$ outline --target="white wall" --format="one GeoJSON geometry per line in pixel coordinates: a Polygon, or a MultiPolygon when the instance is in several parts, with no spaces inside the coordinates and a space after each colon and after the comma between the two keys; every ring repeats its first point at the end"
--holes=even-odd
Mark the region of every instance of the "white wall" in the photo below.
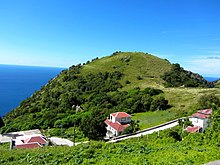
{"type": "Polygon", "coordinates": [[[110,114],[110,119],[114,124],[116,122],[116,118],[110,114]]]}
{"type": "Polygon", "coordinates": [[[208,118],[202,119],[194,117],[190,117],[189,119],[192,123],[194,126],[199,126],[203,128],[202,130],[204,131],[208,126],[208,118]]]}

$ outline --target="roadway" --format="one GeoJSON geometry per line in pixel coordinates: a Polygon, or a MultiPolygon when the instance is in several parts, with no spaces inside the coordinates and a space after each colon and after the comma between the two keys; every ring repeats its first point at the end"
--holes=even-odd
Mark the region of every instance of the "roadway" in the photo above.
{"type": "MultiPolygon", "coordinates": [[[[170,121],[166,123],[158,125],[158,126],[153,127],[143,130],[130,134],[126,135],[119,136],[112,139],[107,142],[113,143],[111,142],[117,142],[128,139],[132,138],[139,137],[149,134],[151,134],[155,132],[159,132],[159,131],[171,128],[176,126],[179,125],[178,121],[179,119],[175,119],[177,120],[170,121]]],[[[181,119],[183,118],[179,118],[181,119]]]]}

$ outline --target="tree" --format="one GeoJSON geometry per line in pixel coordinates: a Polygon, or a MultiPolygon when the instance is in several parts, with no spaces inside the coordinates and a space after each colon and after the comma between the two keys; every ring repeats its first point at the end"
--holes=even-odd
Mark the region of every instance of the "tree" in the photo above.
{"type": "Polygon", "coordinates": [[[138,122],[139,124],[139,121],[131,120],[133,121],[129,124],[131,125],[127,127],[123,132],[123,134],[127,134],[136,132],[136,131],[140,130],[139,126],[138,122]]]}
{"type": "Polygon", "coordinates": [[[4,126],[5,125],[3,120],[0,115],[0,128],[4,126]]]}
{"type": "Polygon", "coordinates": [[[213,94],[209,94],[211,95],[204,95],[200,97],[199,102],[199,107],[202,108],[210,108],[214,106],[220,106],[220,99],[213,94]]]}
{"type": "Polygon", "coordinates": [[[189,87],[213,87],[213,84],[208,83],[203,77],[198,74],[193,73],[189,71],[184,70],[179,64],[172,64],[171,70],[160,77],[165,81],[165,87],[178,87],[182,86],[189,87]]]}
{"type": "Polygon", "coordinates": [[[152,102],[151,105],[151,111],[158,110],[165,110],[167,108],[168,104],[168,100],[167,100],[162,96],[156,96],[152,102]]]}
{"type": "Polygon", "coordinates": [[[105,127],[104,120],[106,117],[107,116],[104,110],[101,110],[97,108],[98,109],[94,109],[89,113],[86,114],[88,115],[83,116],[82,120],[80,124],[80,127],[84,134],[86,136],[90,139],[94,140],[98,140],[102,138],[105,135],[106,131],[105,127]]]}

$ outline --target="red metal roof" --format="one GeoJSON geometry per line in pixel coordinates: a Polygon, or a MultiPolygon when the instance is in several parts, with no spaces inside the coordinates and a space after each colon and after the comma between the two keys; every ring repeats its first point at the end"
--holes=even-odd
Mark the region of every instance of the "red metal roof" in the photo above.
{"type": "Polygon", "coordinates": [[[40,144],[47,144],[48,142],[47,143],[46,138],[45,140],[43,136],[34,136],[32,137],[31,137],[27,139],[24,140],[24,143],[29,143],[38,142],[40,144]]]}
{"type": "Polygon", "coordinates": [[[199,113],[198,112],[194,114],[191,115],[194,117],[201,118],[199,119],[204,119],[210,117],[210,115],[199,113]]]}
{"type": "Polygon", "coordinates": [[[117,113],[112,113],[111,115],[117,118],[120,117],[120,118],[123,117],[130,117],[130,115],[125,112],[115,112],[117,113]]]}
{"type": "Polygon", "coordinates": [[[117,120],[115,123],[111,122],[108,118],[107,120],[106,118],[105,123],[117,131],[120,132],[125,131],[123,130],[129,126],[129,124],[123,124],[125,125],[120,124],[117,120]]]}
{"type": "Polygon", "coordinates": [[[37,142],[33,142],[35,143],[27,143],[16,145],[16,148],[37,148],[42,146],[37,142]]]}
{"type": "Polygon", "coordinates": [[[186,128],[186,131],[191,133],[198,132],[200,128],[201,128],[203,127],[197,126],[193,126],[195,127],[189,126],[186,128]]]}
{"type": "Polygon", "coordinates": [[[209,118],[212,113],[212,109],[207,109],[203,110],[196,111],[198,112],[196,113],[191,115],[194,117],[196,117],[202,119],[209,118]]]}
{"type": "Polygon", "coordinates": [[[212,113],[212,109],[207,109],[203,110],[199,110],[198,113],[206,114],[207,115],[211,115],[212,113]]]}

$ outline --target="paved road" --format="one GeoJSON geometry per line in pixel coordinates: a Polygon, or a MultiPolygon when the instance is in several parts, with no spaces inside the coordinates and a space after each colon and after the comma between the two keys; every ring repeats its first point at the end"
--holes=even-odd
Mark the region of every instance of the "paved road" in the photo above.
{"type": "MultiPolygon", "coordinates": [[[[66,145],[72,147],[70,146],[74,146],[74,143],[71,141],[67,139],[56,137],[52,137],[48,138],[53,144],[58,145],[66,145]]],[[[75,146],[79,144],[86,143],[89,141],[84,141],[86,142],[81,142],[75,143],[75,146]]]]}
{"type": "Polygon", "coordinates": [[[107,142],[116,142],[132,138],[137,137],[144,136],[142,135],[152,134],[154,132],[159,132],[157,131],[168,129],[176,126],[179,125],[178,120],[178,119],[171,121],[157,126],[143,130],[130,135],[123,135],[115,138],[107,142]]]}
{"type": "Polygon", "coordinates": [[[74,146],[74,143],[71,141],[70,140],[57,137],[49,137],[51,138],[47,138],[54,144],[57,145],[61,145],[74,146]]]}

